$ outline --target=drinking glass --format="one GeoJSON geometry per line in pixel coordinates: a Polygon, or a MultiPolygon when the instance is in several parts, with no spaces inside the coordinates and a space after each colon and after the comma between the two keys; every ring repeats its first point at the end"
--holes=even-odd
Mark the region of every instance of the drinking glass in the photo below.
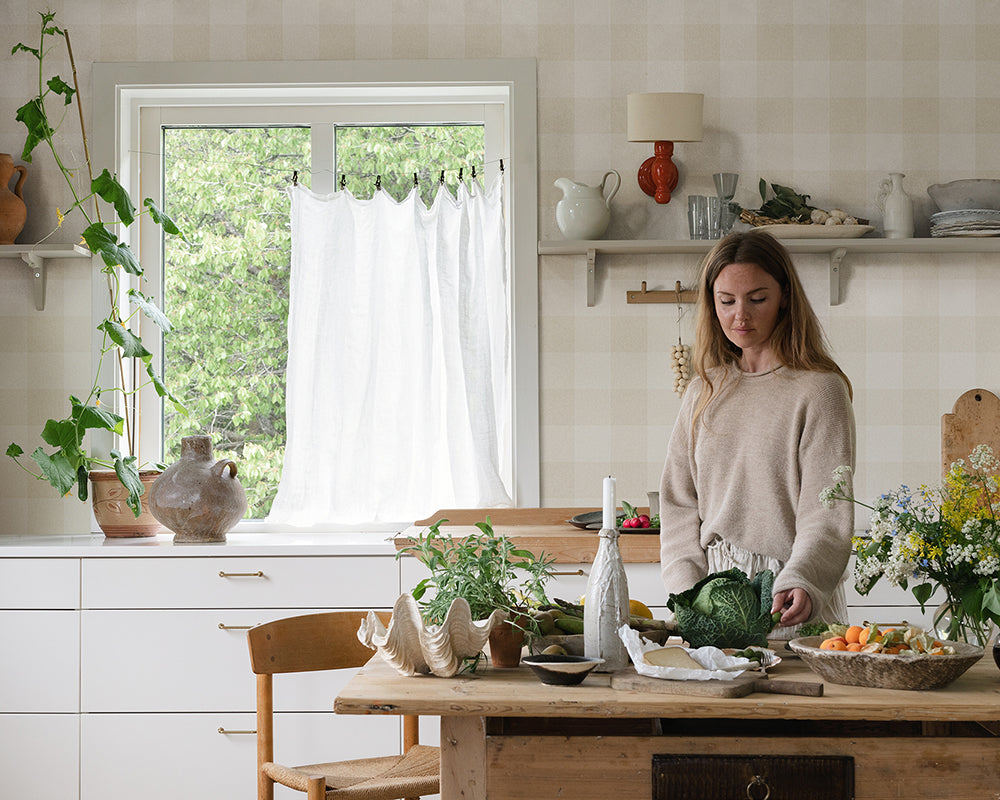
{"type": "Polygon", "coordinates": [[[709,196],[707,198],[707,235],[703,238],[714,239],[719,239],[722,221],[722,203],[718,197],[709,196]]]}
{"type": "Polygon", "coordinates": [[[688,195],[688,217],[690,238],[696,240],[708,238],[708,197],[703,195],[688,195]]]}
{"type": "Polygon", "coordinates": [[[720,173],[713,174],[713,178],[721,208],[720,228],[719,233],[721,237],[728,235],[732,230],[739,212],[739,205],[732,202],[739,178],[737,173],[720,173]]]}

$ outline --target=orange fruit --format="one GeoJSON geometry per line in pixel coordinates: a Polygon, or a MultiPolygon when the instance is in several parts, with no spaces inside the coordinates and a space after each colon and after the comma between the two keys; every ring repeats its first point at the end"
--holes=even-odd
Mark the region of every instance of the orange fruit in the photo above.
{"type": "Polygon", "coordinates": [[[881,639],[881,635],[876,624],[872,624],[862,629],[859,635],[859,643],[863,645],[867,644],[869,641],[873,642],[877,642],[881,639]]]}
{"type": "Polygon", "coordinates": [[[851,625],[847,630],[844,637],[848,644],[856,643],[860,643],[860,637],[864,628],[856,625],[851,625]]]}
{"type": "Polygon", "coordinates": [[[835,650],[847,650],[847,641],[842,637],[832,637],[823,641],[820,645],[820,649],[835,650]]]}
{"type": "Polygon", "coordinates": [[[846,650],[853,652],[860,652],[863,646],[858,642],[851,642],[847,644],[846,650]]]}

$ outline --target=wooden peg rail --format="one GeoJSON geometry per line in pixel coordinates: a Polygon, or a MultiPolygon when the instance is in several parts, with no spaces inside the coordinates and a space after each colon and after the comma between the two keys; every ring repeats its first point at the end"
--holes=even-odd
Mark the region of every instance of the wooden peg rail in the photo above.
{"type": "Polygon", "coordinates": [[[627,304],[661,303],[695,303],[697,299],[697,290],[683,290],[680,281],[676,281],[675,290],[661,290],[647,291],[647,281],[642,281],[640,290],[627,291],[627,304]]]}

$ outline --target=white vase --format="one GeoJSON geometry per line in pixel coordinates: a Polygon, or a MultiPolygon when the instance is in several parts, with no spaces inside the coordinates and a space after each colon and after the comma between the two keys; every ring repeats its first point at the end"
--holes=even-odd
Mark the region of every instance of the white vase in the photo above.
{"type": "Polygon", "coordinates": [[[902,187],[902,179],[906,176],[901,173],[890,173],[888,178],[882,179],[879,185],[879,190],[876,196],[876,202],[883,215],[883,225],[885,237],[890,239],[913,238],[914,224],[912,200],[902,187]]]}

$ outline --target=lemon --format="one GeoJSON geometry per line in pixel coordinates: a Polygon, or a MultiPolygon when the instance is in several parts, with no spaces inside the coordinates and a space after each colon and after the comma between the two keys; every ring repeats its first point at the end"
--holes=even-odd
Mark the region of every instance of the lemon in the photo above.
{"type": "Polygon", "coordinates": [[[629,615],[653,619],[653,614],[649,608],[642,602],[634,599],[629,599],[629,615]]]}

